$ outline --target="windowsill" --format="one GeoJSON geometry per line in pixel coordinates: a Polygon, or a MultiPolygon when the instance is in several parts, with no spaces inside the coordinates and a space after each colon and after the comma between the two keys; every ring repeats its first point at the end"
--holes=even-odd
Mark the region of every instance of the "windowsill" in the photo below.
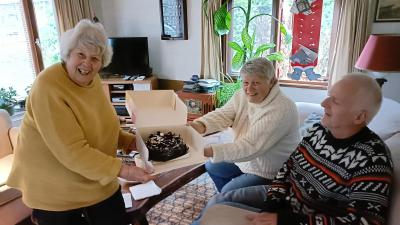
{"type": "Polygon", "coordinates": [[[280,86],[285,87],[301,88],[308,89],[326,90],[328,89],[328,85],[326,81],[326,83],[319,82],[321,83],[311,84],[307,82],[308,83],[295,82],[279,81],[280,86]]]}

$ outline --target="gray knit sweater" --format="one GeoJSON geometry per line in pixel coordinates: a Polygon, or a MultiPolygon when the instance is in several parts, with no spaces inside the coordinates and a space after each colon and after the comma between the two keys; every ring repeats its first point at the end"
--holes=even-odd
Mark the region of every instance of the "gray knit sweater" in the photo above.
{"type": "Polygon", "coordinates": [[[295,104],[281,92],[278,83],[271,90],[268,96],[259,104],[250,103],[242,90],[238,91],[224,106],[196,120],[202,122],[206,127],[206,134],[224,130],[228,127],[232,127],[234,134],[234,142],[225,144],[212,144],[213,152],[212,162],[219,162],[224,161],[236,163],[243,173],[254,174],[269,179],[273,179],[282,165],[288,158],[300,141],[297,110],[295,104]]]}

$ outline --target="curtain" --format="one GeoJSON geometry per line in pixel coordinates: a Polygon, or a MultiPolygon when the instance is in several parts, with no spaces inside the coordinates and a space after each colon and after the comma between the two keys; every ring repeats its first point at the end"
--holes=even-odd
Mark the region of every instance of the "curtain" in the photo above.
{"type": "Polygon", "coordinates": [[[222,0],[210,0],[205,2],[203,7],[201,16],[202,18],[202,27],[201,64],[201,74],[203,78],[208,79],[212,79],[221,80],[223,71],[222,48],[221,37],[214,33],[213,14],[217,9],[221,6],[222,0]]]}
{"type": "Polygon", "coordinates": [[[64,33],[65,31],[74,27],[80,20],[86,18],[91,20],[94,16],[94,12],[90,0],[54,0],[55,8],[57,16],[58,24],[59,29],[60,33],[64,33]]]}
{"type": "Polygon", "coordinates": [[[328,73],[330,74],[330,79],[329,86],[331,86],[338,81],[345,75],[348,73],[357,71],[354,66],[367,40],[369,35],[373,17],[373,13],[370,7],[374,1],[370,0],[337,0],[340,8],[337,30],[333,52],[333,56],[328,69],[328,73]]]}

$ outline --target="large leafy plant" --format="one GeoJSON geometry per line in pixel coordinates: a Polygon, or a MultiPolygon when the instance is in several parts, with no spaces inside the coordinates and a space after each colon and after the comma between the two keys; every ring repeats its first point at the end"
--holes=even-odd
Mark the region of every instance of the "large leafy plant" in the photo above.
{"type": "MultiPolygon", "coordinates": [[[[271,61],[281,61],[284,59],[284,55],[280,52],[274,52],[270,53],[269,51],[277,46],[273,43],[255,43],[256,37],[256,33],[254,29],[251,36],[249,30],[251,22],[256,18],[262,16],[267,16],[278,22],[280,31],[287,45],[292,40],[291,36],[287,31],[283,24],[278,19],[267,13],[260,13],[253,16],[251,12],[252,6],[252,0],[247,0],[247,8],[236,6],[228,10],[226,1],[213,15],[214,25],[214,32],[220,36],[228,34],[231,29],[231,21],[232,19],[231,10],[238,10],[243,13],[234,14],[237,16],[244,16],[245,22],[244,26],[241,32],[241,42],[229,41],[228,45],[235,53],[231,62],[233,70],[238,70],[249,59],[260,57],[265,57],[271,61]]],[[[235,92],[241,88],[241,81],[239,76],[238,79],[234,80],[228,75],[224,75],[220,88],[216,91],[217,107],[223,106],[231,97],[235,92]]],[[[209,1],[213,0],[203,0],[203,8],[205,11],[209,1]]]]}
{"type": "MultiPolygon", "coordinates": [[[[278,19],[267,13],[260,13],[253,16],[251,12],[252,6],[252,0],[247,0],[247,9],[241,6],[237,6],[227,9],[227,1],[214,13],[214,30],[216,34],[221,36],[229,33],[231,29],[232,14],[229,12],[236,9],[243,13],[236,13],[235,16],[244,16],[244,26],[241,32],[241,42],[229,41],[228,45],[235,53],[232,59],[232,68],[237,70],[249,59],[260,57],[265,57],[271,61],[281,61],[284,59],[284,55],[280,52],[266,53],[271,49],[275,48],[275,43],[261,43],[255,44],[256,36],[255,28],[250,36],[249,28],[252,21],[256,18],[262,16],[267,16],[278,22],[280,31],[286,43],[289,43],[292,39],[285,27],[278,19]]],[[[206,4],[208,0],[205,1],[206,4]]]]}

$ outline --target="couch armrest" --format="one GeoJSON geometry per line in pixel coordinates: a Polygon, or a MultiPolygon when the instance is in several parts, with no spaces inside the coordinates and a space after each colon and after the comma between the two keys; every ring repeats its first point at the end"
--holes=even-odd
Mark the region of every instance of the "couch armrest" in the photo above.
{"type": "Polygon", "coordinates": [[[13,127],[9,129],[9,136],[13,151],[14,151],[15,147],[16,149],[17,142],[19,131],[19,127],[13,127]]]}

